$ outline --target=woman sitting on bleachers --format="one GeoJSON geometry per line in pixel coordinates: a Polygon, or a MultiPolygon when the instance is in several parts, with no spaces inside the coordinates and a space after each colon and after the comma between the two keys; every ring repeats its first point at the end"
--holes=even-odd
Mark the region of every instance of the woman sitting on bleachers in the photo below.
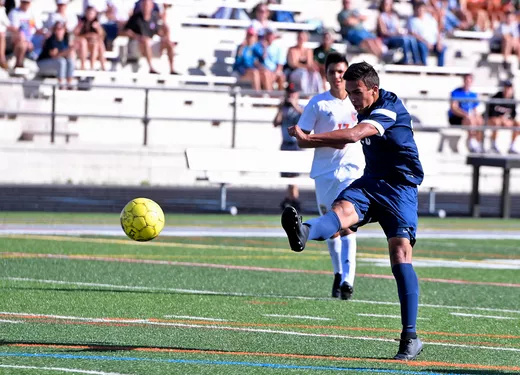
{"type": "Polygon", "coordinates": [[[69,89],[72,89],[72,80],[74,75],[75,59],[74,49],[69,46],[69,41],[66,37],[66,31],[65,24],[61,22],[56,22],[52,30],[50,37],[45,40],[42,51],[37,60],[37,64],[39,69],[39,74],[43,76],[48,75],[57,76],[60,90],[64,88],[63,84],[63,80],[66,79],[69,89]]]}
{"type": "Polygon", "coordinates": [[[257,37],[256,31],[251,27],[246,30],[246,39],[238,46],[233,67],[234,72],[238,73],[240,80],[251,82],[253,89],[259,91],[261,87],[260,73],[258,68],[260,59],[262,56],[256,47],[257,37]]]}
{"type": "Polygon", "coordinates": [[[297,37],[297,44],[294,46],[289,48],[287,56],[286,74],[288,78],[288,83],[294,83],[299,90],[304,94],[315,94],[324,91],[323,82],[317,65],[314,61],[313,51],[305,46],[305,44],[308,40],[308,33],[304,31],[299,31],[297,37]]]}
{"type": "Polygon", "coordinates": [[[421,62],[416,38],[407,34],[406,30],[402,29],[400,24],[399,17],[395,10],[393,8],[393,0],[381,0],[379,8],[380,13],[377,22],[377,36],[382,39],[383,43],[390,49],[402,48],[403,54],[403,59],[398,63],[405,64],[420,64],[421,62]]]}
{"type": "Polygon", "coordinates": [[[90,6],[85,10],[85,15],[81,17],[74,31],[74,35],[77,37],[79,46],[79,54],[81,69],[84,70],[87,56],[90,53],[90,65],[91,69],[94,69],[95,60],[99,60],[102,70],[105,70],[106,63],[105,56],[105,47],[104,45],[105,33],[98,19],[96,8],[90,6]]]}

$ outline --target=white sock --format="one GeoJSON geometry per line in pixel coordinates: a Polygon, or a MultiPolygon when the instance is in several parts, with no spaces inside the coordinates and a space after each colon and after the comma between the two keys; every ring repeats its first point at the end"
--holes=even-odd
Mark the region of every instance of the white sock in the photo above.
{"type": "Polygon", "coordinates": [[[342,282],[346,282],[353,287],[355,278],[356,268],[356,252],[357,250],[356,235],[355,233],[345,236],[341,237],[342,246],[342,250],[341,255],[343,271],[342,276],[342,282]]]}
{"type": "Polygon", "coordinates": [[[342,274],[342,262],[341,258],[342,250],[342,242],[339,236],[332,239],[329,239],[326,241],[328,246],[329,251],[334,272],[334,274],[338,273],[342,274]]]}
{"type": "Polygon", "coordinates": [[[480,143],[474,138],[470,138],[468,141],[468,143],[469,147],[475,150],[479,150],[481,147],[480,143]]]}

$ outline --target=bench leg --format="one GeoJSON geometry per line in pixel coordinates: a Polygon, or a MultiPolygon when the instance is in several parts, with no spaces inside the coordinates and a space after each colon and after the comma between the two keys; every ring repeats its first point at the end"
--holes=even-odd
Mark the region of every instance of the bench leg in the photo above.
{"type": "Polygon", "coordinates": [[[435,208],[436,204],[435,199],[436,199],[435,192],[435,188],[431,187],[429,191],[429,206],[428,210],[430,214],[435,214],[435,208]]]}
{"type": "Polygon", "coordinates": [[[472,217],[479,217],[480,211],[480,207],[479,184],[479,178],[480,166],[475,165],[473,168],[473,176],[472,191],[470,203],[470,213],[472,217]]]}
{"type": "Polygon", "coordinates": [[[227,203],[227,187],[224,183],[220,185],[220,210],[222,211],[226,211],[227,203]]]}
{"type": "Polygon", "coordinates": [[[502,189],[501,200],[501,217],[504,218],[509,218],[510,216],[511,205],[510,204],[510,192],[509,188],[510,182],[510,169],[508,168],[504,168],[503,173],[502,189]]]}

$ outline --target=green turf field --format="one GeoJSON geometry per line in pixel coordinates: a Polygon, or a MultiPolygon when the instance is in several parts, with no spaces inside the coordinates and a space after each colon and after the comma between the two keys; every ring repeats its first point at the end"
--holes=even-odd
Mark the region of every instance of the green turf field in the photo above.
{"type": "MultiPolygon", "coordinates": [[[[292,253],[283,238],[159,238],[149,243],[137,243],[125,238],[3,235],[0,256],[0,374],[218,374],[417,374],[520,374],[520,244],[514,240],[487,240],[419,239],[413,254],[421,289],[418,329],[426,348],[416,361],[402,364],[388,359],[395,355],[400,330],[399,307],[395,282],[391,274],[384,239],[362,239],[358,240],[358,268],[353,301],[342,301],[329,298],[332,276],[329,256],[324,243],[311,243],[303,253],[292,253]]],[[[207,215],[167,215],[167,225],[269,227],[278,226],[279,217],[207,215]]],[[[3,214],[3,223],[115,224],[119,215],[22,214],[3,214]]],[[[519,220],[421,219],[422,228],[519,230],[519,220]]]]}

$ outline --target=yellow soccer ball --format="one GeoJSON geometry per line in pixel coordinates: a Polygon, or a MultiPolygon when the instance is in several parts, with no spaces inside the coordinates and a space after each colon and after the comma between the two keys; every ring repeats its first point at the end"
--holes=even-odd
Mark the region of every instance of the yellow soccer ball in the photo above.
{"type": "Polygon", "coordinates": [[[164,227],[165,223],[165,219],[164,214],[160,206],[152,200],[147,198],[135,198],[126,204],[121,213],[120,218],[121,226],[126,235],[133,240],[138,241],[148,241],[153,239],[158,236],[164,227]]]}

